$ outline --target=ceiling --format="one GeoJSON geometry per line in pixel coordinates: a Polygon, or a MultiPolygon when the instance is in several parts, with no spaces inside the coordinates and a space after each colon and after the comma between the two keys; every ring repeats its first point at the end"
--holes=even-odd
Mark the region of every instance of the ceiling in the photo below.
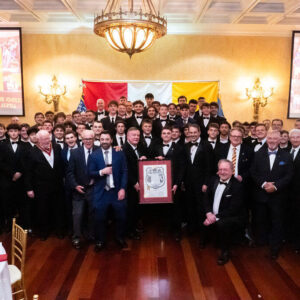
{"type": "MultiPolygon", "coordinates": [[[[153,2],[162,14],[168,18],[168,34],[208,34],[231,35],[263,35],[290,36],[293,30],[300,30],[300,0],[153,0],[153,2]]],[[[0,0],[0,27],[18,26],[22,27],[24,33],[92,33],[94,14],[105,8],[107,0],[0,0]]],[[[140,5],[141,0],[135,1],[135,7],[140,5]]],[[[126,8],[128,1],[123,1],[126,8]]]]}

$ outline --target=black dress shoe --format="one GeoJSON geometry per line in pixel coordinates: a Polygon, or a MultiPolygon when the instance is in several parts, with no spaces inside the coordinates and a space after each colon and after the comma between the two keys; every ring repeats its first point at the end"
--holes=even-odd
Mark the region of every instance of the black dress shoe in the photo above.
{"type": "Polygon", "coordinates": [[[94,250],[95,252],[99,252],[103,250],[105,247],[105,243],[103,242],[97,242],[95,245],[94,250]]]}
{"type": "Polygon", "coordinates": [[[128,245],[125,240],[121,239],[116,239],[116,242],[121,249],[128,248],[128,245]]]}
{"type": "Polygon", "coordinates": [[[81,249],[81,244],[80,239],[76,238],[72,240],[72,246],[76,249],[78,250],[81,249]]]}
{"type": "Polygon", "coordinates": [[[229,251],[222,251],[221,254],[217,260],[217,264],[220,265],[224,265],[228,262],[230,258],[229,251]]]}

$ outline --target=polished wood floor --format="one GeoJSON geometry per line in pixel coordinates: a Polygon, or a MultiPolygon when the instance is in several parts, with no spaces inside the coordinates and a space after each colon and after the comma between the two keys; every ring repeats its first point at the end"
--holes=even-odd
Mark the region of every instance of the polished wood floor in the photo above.
{"type": "MultiPolygon", "coordinates": [[[[141,241],[129,241],[129,248],[125,250],[119,250],[111,236],[107,249],[100,253],[94,253],[92,245],[86,245],[80,252],[72,248],[70,239],[66,238],[62,240],[52,237],[43,242],[36,238],[29,237],[26,266],[26,286],[30,297],[36,293],[40,295],[40,300],[53,299],[61,300],[68,299],[73,300],[78,299],[85,300],[89,299],[102,300],[161,300],[236,299],[256,299],[285,300],[300,299],[300,256],[296,254],[287,246],[283,249],[279,258],[276,262],[268,258],[268,248],[258,248],[238,247],[233,250],[233,259],[225,266],[216,265],[217,252],[212,245],[200,251],[196,238],[184,237],[181,243],[175,242],[171,235],[161,236],[159,227],[153,225],[147,227],[141,241]]],[[[9,253],[10,250],[10,235],[2,235],[0,238],[9,253]]]]}

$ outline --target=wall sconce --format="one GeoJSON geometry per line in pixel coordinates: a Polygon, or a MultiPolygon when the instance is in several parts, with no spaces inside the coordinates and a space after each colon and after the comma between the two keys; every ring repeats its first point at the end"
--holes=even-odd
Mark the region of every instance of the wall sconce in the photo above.
{"type": "Polygon", "coordinates": [[[259,118],[259,106],[264,107],[266,106],[268,102],[268,98],[272,96],[273,94],[273,87],[269,89],[266,89],[261,86],[261,83],[259,78],[257,78],[254,85],[252,89],[250,89],[246,88],[246,94],[248,98],[253,100],[254,113],[253,117],[254,121],[258,122],[259,118]]]}
{"type": "Polygon", "coordinates": [[[60,97],[66,94],[67,90],[66,91],[66,86],[63,86],[63,89],[58,83],[58,81],[55,75],[54,75],[52,79],[52,84],[46,89],[50,92],[43,92],[42,88],[43,87],[39,86],[39,93],[43,96],[45,97],[45,101],[48,105],[49,104],[53,103],[54,107],[54,111],[57,112],[59,108],[60,97]]]}

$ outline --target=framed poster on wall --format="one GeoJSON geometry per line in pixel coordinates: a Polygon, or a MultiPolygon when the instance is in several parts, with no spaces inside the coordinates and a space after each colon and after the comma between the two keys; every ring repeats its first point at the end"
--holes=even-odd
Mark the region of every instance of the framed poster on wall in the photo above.
{"type": "Polygon", "coordinates": [[[0,28],[0,116],[24,116],[24,103],[22,59],[22,51],[21,28],[0,28]]]}
{"type": "Polygon", "coordinates": [[[140,204],[147,204],[168,203],[172,203],[172,195],[171,160],[163,160],[155,161],[139,161],[139,174],[140,196],[140,204]]]}
{"type": "Polygon", "coordinates": [[[289,100],[288,111],[288,118],[300,118],[300,31],[295,31],[293,32],[292,43],[292,50],[291,67],[290,84],[289,100]]]}

